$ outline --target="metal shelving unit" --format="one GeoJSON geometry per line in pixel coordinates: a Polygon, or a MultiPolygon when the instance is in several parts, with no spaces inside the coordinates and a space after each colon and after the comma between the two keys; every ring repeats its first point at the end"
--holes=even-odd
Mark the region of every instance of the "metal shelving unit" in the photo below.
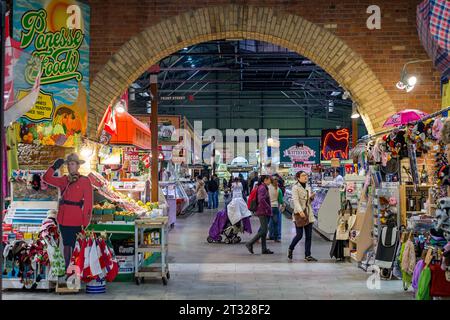
{"type": "Polygon", "coordinates": [[[150,278],[161,277],[163,284],[166,285],[170,276],[168,262],[168,217],[162,217],[154,219],[139,219],[135,221],[135,280],[137,285],[143,282],[145,278],[150,278]],[[159,231],[160,237],[160,241],[156,244],[144,244],[144,232],[149,229],[159,231]],[[148,264],[144,264],[145,259],[142,259],[142,265],[140,262],[139,253],[145,254],[146,253],[161,253],[161,261],[148,264]]]}

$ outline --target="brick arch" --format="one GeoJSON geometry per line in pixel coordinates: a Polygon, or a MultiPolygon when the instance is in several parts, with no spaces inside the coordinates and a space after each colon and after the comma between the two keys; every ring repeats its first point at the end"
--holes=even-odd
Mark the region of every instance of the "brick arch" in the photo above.
{"type": "Polygon", "coordinates": [[[167,56],[185,47],[203,42],[226,38],[253,39],[272,43],[296,52],[308,58],[328,72],[338,83],[350,92],[353,98],[360,106],[359,110],[369,133],[373,133],[381,129],[384,116],[396,111],[391,99],[374,73],[359,55],[342,40],[327,30],[298,16],[269,8],[241,5],[225,5],[194,10],[165,20],[148,28],[128,41],[116,52],[96,75],[91,86],[90,97],[90,106],[94,113],[90,113],[89,124],[91,135],[97,127],[99,119],[110,102],[119,95],[136,79],[152,65],[167,56]]]}

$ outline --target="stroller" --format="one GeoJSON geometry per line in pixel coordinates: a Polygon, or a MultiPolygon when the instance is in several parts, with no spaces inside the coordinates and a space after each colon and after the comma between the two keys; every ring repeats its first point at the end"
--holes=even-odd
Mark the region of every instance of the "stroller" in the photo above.
{"type": "Polygon", "coordinates": [[[225,209],[218,212],[214,221],[210,228],[209,232],[209,236],[207,238],[208,243],[223,242],[227,244],[233,244],[241,242],[242,238],[238,235],[245,232],[252,233],[250,221],[250,217],[245,217],[233,224],[232,223],[229,218],[227,208],[232,199],[230,194],[225,193],[224,197],[225,203],[225,209]]]}

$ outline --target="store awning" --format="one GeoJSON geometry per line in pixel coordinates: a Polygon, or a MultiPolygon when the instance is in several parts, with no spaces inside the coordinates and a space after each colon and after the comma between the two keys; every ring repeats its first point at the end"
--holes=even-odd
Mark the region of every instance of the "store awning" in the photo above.
{"type": "Polygon", "coordinates": [[[450,12],[450,1],[444,0],[425,0],[417,6],[417,27],[420,40],[423,46],[430,57],[432,59],[435,66],[442,74],[442,76],[448,78],[450,75],[450,24],[449,20],[450,12]]]}
{"type": "Polygon", "coordinates": [[[149,128],[145,124],[138,120],[127,112],[119,113],[118,111],[115,115],[116,119],[117,129],[117,134],[111,136],[110,144],[121,145],[132,145],[142,149],[151,150],[151,134],[149,128]]]}

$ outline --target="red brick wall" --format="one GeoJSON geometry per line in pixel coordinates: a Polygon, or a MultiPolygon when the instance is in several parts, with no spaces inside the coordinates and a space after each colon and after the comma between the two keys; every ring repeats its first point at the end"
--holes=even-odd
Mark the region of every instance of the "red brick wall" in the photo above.
{"type": "MultiPolygon", "coordinates": [[[[270,7],[277,11],[294,14],[326,28],[345,42],[352,49],[361,56],[378,78],[390,97],[396,109],[409,108],[417,108],[426,111],[438,110],[440,103],[440,89],[439,74],[429,62],[409,67],[412,71],[417,72],[418,82],[414,91],[408,94],[395,88],[395,84],[399,79],[400,71],[404,63],[411,60],[428,58],[419,41],[416,28],[416,7],[419,1],[402,0],[394,1],[379,0],[375,1],[341,0],[337,1],[309,0],[233,1],[163,0],[97,0],[91,2],[91,81],[114,54],[130,39],[147,28],[164,20],[189,11],[210,6],[233,4],[242,5],[250,4],[259,7],[270,7]],[[366,12],[368,5],[380,5],[382,15],[381,30],[367,30],[366,21],[369,16],[366,12]]],[[[378,116],[385,118],[387,113],[380,109],[378,116]]]]}

